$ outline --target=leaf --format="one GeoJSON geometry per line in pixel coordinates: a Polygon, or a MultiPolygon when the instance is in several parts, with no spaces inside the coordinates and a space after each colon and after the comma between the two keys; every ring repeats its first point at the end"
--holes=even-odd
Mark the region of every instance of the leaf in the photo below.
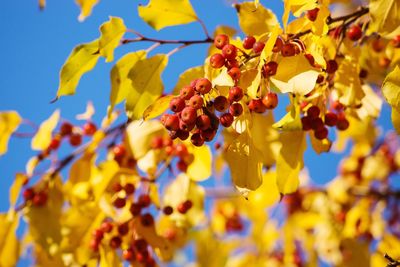
{"type": "Polygon", "coordinates": [[[203,66],[195,66],[197,67],[193,67],[186,70],[182,73],[180,74],[179,79],[173,90],[172,94],[177,95],[178,95],[182,87],[183,87],[190,84],[191,81],[198,78],[204,77],[204,70],[203,66]]]}
{"type": "Polygon", "coordinates": [[[39,9],[42,10],[45,8],[46,4],[46,0],[39,0],[39,9]]]}
{"type": "Polygon", "coordinates": [[[27,180],[28,179],[25,175],[21,173],[17,173],[15,177],[14,182],[11,186],[10,188],[9,195],[10,206],[15,206],[17,200],[20,193],[21,189],[27,180]]]}
{"type": "Polygon", "coordinates": [[[284,0],[284,12],[282,18],[283,25],[286,30],[286,28],[289,18],[290,12],[292,12],[294,16],[298,17],[305,11],[310,10],[316,7],[317,7],[317,5],[316,1],[312,0],[284,0]]]}
{"type": "Polygon", "coordinates": [[[324,152],[329,152],[332,145],[332,142],[328,139],[326,138],[322,140],[316,139],[313,133],[310,133],[310,136],[311,144],[314,150],[317,154],[320,154],[324,152]]]}
{"type": "Polygon", "coordinates": [[[277,129],[287,131],[293,131],[302,130],[301,115],[300,106],[297,101],[293,100],[292,101],[291,110],[282,118],[278,121],[272,125],[275,129],[277,129]]]}
{"type": "Polygon", "coordinates": [[[86,18],[86,17],[90,16],[93,8],[99,1],[100,0],[75,0],[77,4],[81,9],[81,12],[78,18],[79,21],[81,22],[85,20],[86,18]]]}
{"type": "Polygon", "coordinates": [[[400,134],[400,111],[399,113],[396,109],[392,108],[391,115],[392,122],[393,126],[396,131],[399,136],[400,134]]]}
{"type": "Polygon", "coordinates": [[[100,252],[100,254],[99,267],[114,267],[123,266],[121,260],[120,260],[116,250],[112,248],[109,246],[100,246],[99,250],[100,252]]]}
{"type": "Polygon", "coordinates": [[[47,149],[51,141],[52,137],[52,133],[55,128],[57,125],[60,117],[60,113],[57,109],[49,118],[40,125],[39,129],[35,135],[32,139],[31,144],[31,148],[35,150],[43,150],[47,149]]]}
{"type": "Polygon", "coordinates": [[[262,210],[271,206],[277,203],[280,198],[280,194],[277,185],[277,176],[275,172],[269,171],[263,175],[263,181],[261,186],[255,191],[250,193],[248,200],[251,205],[255,208],[256,212],[262,210]]]}
{"type": "Polygon", "coordinates": [[[189,0],[171,0],[167,1],[161,0],[150,0],[148,6],[140,6],[139,4],[138,10],[139,16],[147,23],[152,27],[157,30],[170,26],[180,25],[189,23],[193,22],[197,20],[197,16],[189,0]]]}
{"type": "Polygon", "coordinates": [[[93,69],[97,62],[100,55],[98,52],[99,44],[97,39],[89,43],[81,44],[75,47],[71,53],[62,67],[60,74],[60,80],[56,100],[61,96],[67,95],[71,95],[75,94],[76,89],[83,74],[93,69]]]}
{"type": "Polygon", "coordinates": [[[400,4],[398,0],[371,0],[369,3],[369,13],[371,17],[371,22],[369,26],[370,30],[377,32],[382,35],[388,34],[394,31],[399,28],[400,22],[400,4]]]}
{"type": "Polygon", "coordinates": [[[270,78],[271,81],[277,88],[281,93],[294,93],[302,95],[306,95],[314,89],[319,72],[313,69],[304,55],[297,55],[292,57],[283,57],[278,66],[276,75],[270,78]]]}
{"type": "Polygon", "coordinates": [[[206,145],[200,146],[202,147],[189,146],[190,148],[189,153],[193,154],[194,158],[193,162],[188,166],[186,173],[191,179],[198,182],[199,181],[203,181],[210,177],[212,173],[212,155],[210,147],[206,145]]]}
{"type": "Polygon", "coordinates": [[[236,4],[235,6],[239,20],[239,25],[243,32],[247,35],[260,35],[273,30],[273,27],[279,23],[275,15],[271,10],[266,8],[260,4],[258,6],[253,2],[245,2],[240,4],[236,4]]]}
{"type": "Polygon", "coordinates": [[[158,117],[159,116],[165,112],[169,107],[170,101],[176,96],[172,95],[167,95],[157,99],[154,103],[147,107],[145,111],[143,113],[143,120],[147,120],[158,117]]]}
{"type": "Polygon", "coordinates": [[[213,89],[215,86],[225,86],[230,87],[235,85],[235,83],[232,78],[228,73],[226,68],[225,68],[213,79],[212,80],[212,85],[213,89]]]}
{"type": "Polygon", "coordinates": [[[399,66],[396,66],[395,69],[388,74],[385,79],[382,86],[382,92],[386,100],[392,107],[393,108],[397,110],[397,112],[400,112],[400,70],[399,66]]]}
{"type": "Polygon", "coordinates": [[[0,156],[6,153],[7,152],[8,144],[9,139],[12,133],[17,129],[19,125],[22,121],[22,119],[19,114],[15,111],[2,111],[4,112],[0,112],[0,156]]]}
{"type": "Polygon", "coordinates": [[[277,164],[276,168],[277,172],[277,182],[279,190],[282,194],[288,194],[296,191],[299,184],[299,175],[300,171],[303,167],[303,155],[306,148],[305,133],[302,131],[294,131],[290,132],[282,132],[279,139],[282,144],[282,146],[277,158],[277,164]]]}
{"type": "Polygon", "coordinates": [[[95,109],[92,102],[90,101],[88,101],[85,112],[81,114],[77,114],[75,118],[78,120],[83,120],[88,121],[86,120],[91,120],[93,115],[95,114],[95,109]]]}
{"type": "Polygon", "coordinates": [[[18,227],[19,221],[19,216],[12,211],[11,211],[6,214],[4,213],[0,214],[0,266],[5,267],[9,267],[16,266],[18,262],[20,254],[20,243],[17,237],[16,231],[18,227]]]}
{"type": "Polygon", "coordinates": [[[121,39],[125,33],[126,27],[123,20],[118,17],[114,17],[110,16],[110,20],[102,24],[100,28],[101,35],[99,39],[99,51],[100,55],[106,58],[106,62],[111,62],[114,58],[114,49],[118,46],[121,39]]]}
{"type": "Polygon", "coordinates": [[[230,144],[226,151],[225,158],[229,165],[230,170],[232,179],[235,186],[239,187],[244,189],[253,190],[257,189],[262,183],[262,155],[260,151],[254,146],[253,141],[248,132],[244,132],[230,144]]]}
{"type": "Polygon", "coordinates": [[[129,72],[128,77],[131,81],[132,88],[127,97],[125,109],[128,117],[132,119],[138,119],[142,117],[144,110],[156,100],[161,94],[163,90],[163,85],[161,79],[161,74],[168,62],[168,57],[165,55],[154,55],[156,56],[146,59],[141,59],[133,66],[129,72]]]}
{"type": "Polygon", "coordinates": [[[146,58],[146,53],[143,49],[135,52],[129,53],[125,55],[115,64],[111,70],[110,78],[111,82],[110,103],[109,111],[109,115],[110,115],[115,106],[124,100],[125,100],[130,91],[133,90],[131,81],[128,77],[129,72],[135,65],[140,60],[146,58]]]}

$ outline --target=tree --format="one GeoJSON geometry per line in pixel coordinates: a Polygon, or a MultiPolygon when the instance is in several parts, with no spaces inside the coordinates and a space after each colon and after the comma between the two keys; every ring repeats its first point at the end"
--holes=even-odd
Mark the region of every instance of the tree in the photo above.
{"type": "MultiPolygon", "coordinates": [[[[34,135],[16,132],[19,125],[28,121],[14,111],[0,112],[0,153],[5,154],[9,137],[32,137],[32,149],[39,152],[27,162],[26,171],[18,173],[10,190],[10,210],[0,215],[0,266],[14,266],[29,246],[37,266],[120,266],[128,263],[133,266],[155,266],[172,261],[178,252],[193,244],[196,255],[188,259],[198,266],[317,266],[321,261],[333,266],[400,266],[399,198],[396,179],[400,166],[399,134],[400,130],[400,19],[397,2],[372,0],[365,6],[347,5],[347,14],[331,15],[331,1],[284,1],[284,13],[280,24],[273,12],[257,1],[233,4],[237,12],[242,34],[227,26],[216,28],[212,37],[187,0],[162,1],[150,0],[147,6],[138,6],[138,15],[156,30],[197,21],[203,27],[205,38],[194,40],[160,39],[146,36],[126,26],[122,18],[112,17],[101,25],[99,39],[76,46],[60,70],[60,84],[54,102],[63,96],[74,94],[82,75],[93,69],[101,56],[108,62],[114,61],[114,49],[138,42],[154,43],[147,49],[131,52],[116,60],[110,74],[111,88],[108,114],[101,123],[92,121],[94,107],[89,103],[86,112],[77,116],[84,125],[61,121],[58,109],[38,127],[33,126],[34,135]],[[330,153],[334,141],[334,150],[343,150],[350,140],[352,149],[340,164],[337,176],[324,187],[305,182],[307,176],[303,171],[307,137],[315,153],[330,153]],[[172,55],[187,47],[208,42],[210,46],[204,65],[191,68],[180,75],[179,81],[172,92],[164,92],[161,76],[172,55]],[[376,123],[384,100],[390,105],[395,132],[380,132],[376,123]],[[272,111],[287,100],[286,115],[276,119],[272,111]],[[165,44],[175,44],[176,48],[165,54],[150,54],[165,44]],[[26,233],[23,238],[15,235],[22,217],[26,222],[26,233]],[[57,156],[60,145],[69,146],[70,154],[58,160],[57,156]],[[125,116],[114,108],[125,101],[125,116]],[[228,173],[231,185],[224,182],[224,172],[228,173]]],[[[80,0],[82,21],[97,2],[80,0]]]]}

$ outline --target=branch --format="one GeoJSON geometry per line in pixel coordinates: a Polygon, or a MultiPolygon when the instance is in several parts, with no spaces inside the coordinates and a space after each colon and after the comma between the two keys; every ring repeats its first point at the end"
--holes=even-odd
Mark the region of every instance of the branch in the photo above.
{"type": "Polygon", "coordinates": [[[139,37],[132,39],[127,39],[129,38],[122,39],[121,44],[125,44],[139,42],[153,42],[163,44],[180,44],[188,46],[191,45],[196,44],[200,44],[211,43],[215,40],[210,37],[200,40],[169,40],[146,37],[140,34],[135,32],[139,37]]]}
{"type": "Polygon", "coordinates": [[[389,262],[386,267],[395,267],[400,266],[400,261],[394,259],[386,253],[385,252],[384,256],[389,262]]]}

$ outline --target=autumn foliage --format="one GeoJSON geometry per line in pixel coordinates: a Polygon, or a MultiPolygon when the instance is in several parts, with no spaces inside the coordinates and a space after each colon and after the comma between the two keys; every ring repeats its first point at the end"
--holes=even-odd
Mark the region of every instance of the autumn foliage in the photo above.
{"type": "MultiPolygon", "coordinates": [[[[75,46],[61,69],[59,86],[54,101],[75,93],[82,75],[94,69],[100,58],[113,64],[110,75],[110,102],[106,117],[100,122],[93,121],[94,107],[89,103],[85,113],[77,115],[78,122],[62,118],[58,109],[35,129],[30,147],[37,152],[17,174],[10,190],[10,210],[0,215],[0,266],[15,266],[29,248],[36,266],[164,266],[169,263],[181,266],[318,266],[323,262],[330,266],[400,266],[400,192],[396,188],[400,163],[400,6],[396,0],[371,0],[363,6],[347,3],[345,14],[331,15],[336,0],[283,0],[284,12],[281,20],[258,1],[234,3],[241,32],[227,26],[219,26],[211,36],[188,0],[150,0],[147,6],[138,6],[138,16],[156,30],[196,22],[203,27],[205,38],[193,40],[161,39],[145,36],[126,25],[121,17],[112,17],[101,25],[99,39],[75,46]],[[304,153],[308,146],[318,154],[344,151],[350,145],[349,154],[340,161],[336,177],[323,187],[311,184],[304,165],[304,153]],[[173,55],[186,47],[205,43],[210,45],[202,66],[196,66],[185,71],[172,91],[165,91],[161,76],[173,55]],[[394,131],[382,132],[376,121],[383,105],[390,105],[394,131]],[[151,42],[149,49],[130,52],[115,60],[114,50],[137,42],[151,42]],[[175,44],[175,48],[166,54],[154,53],[163,44],[175,44]],[[281,117],[274,116],[274,110],[283,105],[287,113],[281,117]],[[70,151],[66,157],[57,157],[60,146],[70,151]],[[23,236],[15,234],[19,226],[26,230],[23,236]],[[195,253],[183,258],[178,255],[190,253],[192,247],[195,253]],[[122,102],[126,113],[119,111],[122,102]]],[[[18,126],[27,122],[15,111],[2,111],[0,115],[0,154],[7,153],[8,138],[19,135],[18,126]]],[[[89,16],[97,1],[80,0],[81,20],[89,16]]],[[[43,8],[46,1],[38,1],[43,8]]]]}

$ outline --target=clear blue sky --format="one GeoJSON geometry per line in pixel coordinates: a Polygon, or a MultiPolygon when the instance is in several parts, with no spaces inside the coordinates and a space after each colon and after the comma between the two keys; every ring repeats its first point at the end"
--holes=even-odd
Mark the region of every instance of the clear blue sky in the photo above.
{"type": "MultiPolygon", "coordinates": [[[[80,43],[91,41],[99,36],[98,28],[110,15],[122,17],[129,28],[137,30],[147,36],[172,39],[196,39],[203,38],[203,33],[199,25],[195,23],[178,27],[171,27],[157,33],[137,17],[137,3],[148,4],[145,0],[138,1],[132,0],[103,0],[95,7],[92,15],[83,24],[77,21],[79,10],[73,0],[56,1],[49,0],[46,9],[40,13],[36,0],[3,1],[0,16],[1,20],[0,29],[1,36],[0,49],[1,54],[0,75],[0,110],[17,110],[22,117],[38,123],[47,118],[56,108],[60,108],[62,117],[72,120],[76,114],[83,112],[88,100],[92,100],[96,108],[95,120],[99,122],[106,112],[110,89],[109,72],[114,63],[105,64],[102,58],[93,71],[84,76],[79,85],[75,96],[63,98],[53,104],[49,103],[55,96],[58,85],[58,71],[74,46],[80,43]]],[[[10,143],[8,153],[0,158],[0,212],[8,209],[8,190],[17,171],[24,171],[26,162],[35,153],[30,150],[30,140],[13,138],[10,143]]],[[[191,0],[199,17],[203,19],[210,32],[219,24],[230,25],[239,29],[235,11],[227,0],[191,0]]],[[[207,45],[199,45],[190,47],[173,55],[163,76],[166,90],[173,88],[180,73],[187,68],[202,64],[206,55],[207,45]]],[[[307,149],[305,162],[314,181],[322,183],[334,178],[340,155],[329,154],[318,157],[311,149],[307,149]]],[[[266,6],[274,10],[281,18],[283,7],[281,0],[260,1],[266,6]]],[[[147,43],[140,45],[128,45],[117,50],[115,58],[117,59],[125,53],[136,50],[140,47],[145,48],[151,44],[147,43]]],[[[386,129],[391,129],[389,110],[386,105],[380,121],[386,129]]],[[[156,51],[166,52],[172,50],[172,45],[156,51]]]]}

